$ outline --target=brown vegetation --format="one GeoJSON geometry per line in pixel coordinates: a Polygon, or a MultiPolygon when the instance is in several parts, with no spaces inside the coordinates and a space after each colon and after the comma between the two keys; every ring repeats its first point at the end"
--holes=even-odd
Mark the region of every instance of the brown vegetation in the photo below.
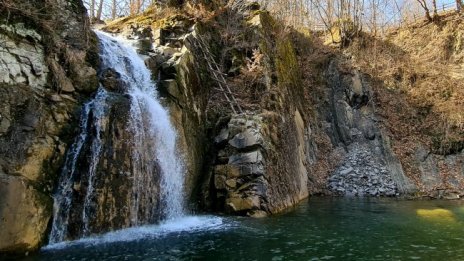
{"type": "MultiPolygon", "coordinates": [[[[344,51],[350,58],[348,64],[357,66],[365,73],[371,76],[371,81],[375,94],[375,104],[379,115],[383,119],[381,123],[393,139],[393,148],[399,157],[408,176],[420,184],[417,170],[414,163],[415,152],[419,143],[427,146],[433,154],[446,155],[460,152],[464,147],[464,71],[461,65],[464,59],[464,50],[462,46],[464,25],[462,18],[457,15],[442,16],[440,23],[429,23],[419,22],[408,27],[391,31],[389,35],[383,39],[374,38],[366,34],[356,40],[349,48],[344,51]]],[[[445,176],[449,171],[443,168],[439,171],[445,176]]]]}

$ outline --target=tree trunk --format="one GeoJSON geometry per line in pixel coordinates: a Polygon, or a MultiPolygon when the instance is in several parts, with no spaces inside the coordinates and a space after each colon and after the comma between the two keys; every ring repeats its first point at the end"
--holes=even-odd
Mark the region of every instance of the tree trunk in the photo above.
{"type": "Polygon", "coordinates": [[[428,21],[431,22],[433,21],[433,19],[430,14],[430,11],[427,5],[426,0],[417,0],[424,10],[425,12],[425,16],[428,21]]]}
{"type": "Polygon", "coordinates": [[[462,9],[464,8],[464,4],[463,4],[462,0],[456,0],[456,7],[457,13],[461,13],[462,9]]]}
{"type": "Polygon", "coordinates": [[[97,12],[97,18],[96,16],[97,21],[101,21],[102,12],[103,6],[103,0],[100,0],[97,12]]]}
{"type": "Polygon", "coordinates": [[[130,15],[134,15],[135,13],[135,7],[136,3],[134,2],[137,0],[130,0],[129,3],[129,13],[130,15]]]}
{"type": "Polygon", "coordinates": [[[432,0],[433,10],[433,20],[436,22],[440,20],[439,18],[437,6],[436,0],[432,0]]]}
{"type": "Polygon", "coordinates": [[[111,15],[113,20],[116,19],[116,10],[117,12],[116,7],[117,9],[116,4],[116,0],[113,0],[112,3],[112,11],[111,15]]]}
{"type": "Polygon", "coordinates": [[[90,20],[92,21],[95,17],[95,0],[91,0],[90,5],[90,20]]]}

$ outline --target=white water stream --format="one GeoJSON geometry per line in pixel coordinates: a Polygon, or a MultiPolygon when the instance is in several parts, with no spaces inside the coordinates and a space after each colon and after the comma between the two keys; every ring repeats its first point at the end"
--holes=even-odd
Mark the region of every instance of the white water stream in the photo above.
{"type": "MultiPolygon", "coordinates": [[[[127,89],[126,94],[130,96],[131,106],[129,114],[128,131],[133,134],[131,142],[132,151],[131,168],[132,182],[130,206],[130,226],[134,227],[147,224],[157,210],[164,221],[173,220],[184,221],[184,169],[183,160],[177,150],[176,131],[170,121],[169,113],[159,102],[155,84],[152,80],[150,72],[138,54],[128,41],[115,38],[105,33],[97,32],[100,42],[101,49],[100,53],[102,70],[110,68],[119,74],[127,89]],[[153,178],[159,172],[160,185],[158,197],[161,203],[158,210],[156,205],[146,206],[147,202],[151,202],[155,190],[151,187],[153,178]],[[160,171],[145,167],[152,164],[155,160],[160,171]]],[[[102,141],[101,132],[107,116],[107,106],[106,101],[111,93],[100,88],[95,98],[84,105],[80,123],[80,133],[69,151],[61,174],[59,187],[54,199],[54,213],[52,229],[49,242],[53,244],[67,240],[68,226],[73,205],[73,199],[76,165],[84,145],[91,136],[89,126],[93,124],[96,133],[93,137],[90,144],[90,164],[86,176],[87,183],[81,216],[83,225],[81,233],[84,237],[91,236],[91,223],[93,216],[96,194],[97,192],[94,187],[98,165],[102,152],[102,141]]]]}

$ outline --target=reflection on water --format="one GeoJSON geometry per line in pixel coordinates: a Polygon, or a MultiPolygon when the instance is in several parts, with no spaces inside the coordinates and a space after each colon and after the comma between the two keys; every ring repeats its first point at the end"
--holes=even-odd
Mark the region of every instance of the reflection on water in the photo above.
{"type": "Polygon", "coordinates": [[[174,229],[170,230],[156,229],[156,236],[141,236],[129,241],[102,242],[98,244],[90,244],[76,243],[60,249],[48,249],[35,256],[30,257],[26,260],[250,260],[408,260],[412,259],[427,260],[464,260],[464,201],[405,201],[389,199],[312,198],[309,202],[305,202],[287,213],[264,219],[236,218],[229,217],[211,220],[216,222],[214,228],[194,226],[196,229],[174,229]]]}

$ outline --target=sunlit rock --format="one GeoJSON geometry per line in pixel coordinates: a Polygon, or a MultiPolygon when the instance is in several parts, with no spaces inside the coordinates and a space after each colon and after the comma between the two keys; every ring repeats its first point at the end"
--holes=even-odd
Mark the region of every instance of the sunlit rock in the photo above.
{"type": "Polygon", "coordinates": [[[444,222],[455,223],[456,221],[456,217],[452,211],[445,209],[438,208],[436,209],[418,209],[416,210],[416,214],[420,217],[426,220],[436,222],[444,222]]]}

